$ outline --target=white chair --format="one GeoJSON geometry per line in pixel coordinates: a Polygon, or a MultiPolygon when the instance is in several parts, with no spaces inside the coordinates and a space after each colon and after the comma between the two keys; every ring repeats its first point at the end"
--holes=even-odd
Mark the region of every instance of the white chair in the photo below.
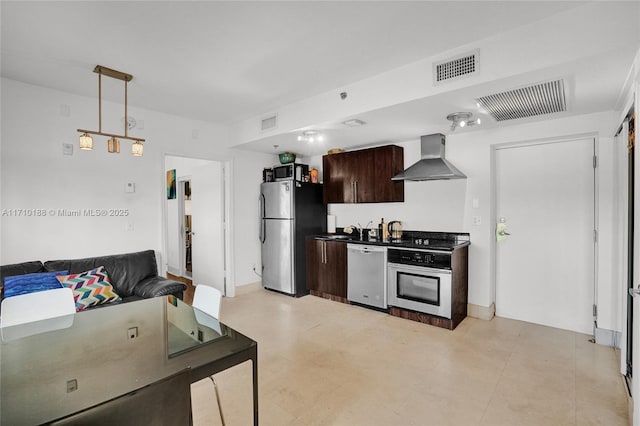
{"type": "MultiPolygon", "coordinates": [[[[216,319],[219,319],[220,308],[222,297],[222,293],[216,288],[206,285],[200,284],[196,286],[192,304],[192,307],[207,314],[216,319]]],[[[213,377],[214,376],[209,376],[213,384],[222,424],[224,426],[225,424],[217,385],[213,377]]],[[[195,310],[196,318],[199,313],[195,310]]],[[[217,330],[220,334],[219,326],[217,330]]]]}
{"type": "Polygon", "coordinates": [[[219,289],[209,286],[200,284],[196,286],[192,306],[204,312],[219,320],[219,316],[222,294],[219,289]]]}
{"type": "Polygon", "coordinates": [[[76,312],[73,291],[69,288],[61,288],[8,297],[2,300],[0,312],[0,328],[2,332],[2,339],[6,341],[41,333],[70,327],[73,323],[73,319],[76,312]],[[20,325],[22,327],[13,327],[20,325]]]}

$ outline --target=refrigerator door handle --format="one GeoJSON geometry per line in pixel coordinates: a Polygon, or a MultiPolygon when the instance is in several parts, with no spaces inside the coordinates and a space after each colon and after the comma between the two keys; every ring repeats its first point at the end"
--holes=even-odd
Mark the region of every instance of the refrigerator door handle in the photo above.
{"type": "Polygon", "coordinates": [[[265,219],[260,219],[260,223],[259,238],[260,242],[263,243],[265,242],[265,219]]]}
{"type": "Polygon", "coordinates": [[[265,217],[265,198],[264,194],[261,193],[259,199],[259,217],[262,219],[266,218],[265,217]]]}
{"type": "Polygon", "coordinates": [[[263,243],[265,242],[265,222],[264,213],[265,205],[264,194],[260,194],[259,201],[259,218],[260,222],[259,237],[260,242],[263,243]]]}

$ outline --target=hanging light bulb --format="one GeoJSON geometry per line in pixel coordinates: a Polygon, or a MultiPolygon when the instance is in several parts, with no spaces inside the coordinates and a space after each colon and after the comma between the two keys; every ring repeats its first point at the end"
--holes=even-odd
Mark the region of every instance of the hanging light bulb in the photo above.
{"type": "Polygon", "coordinates": [[[114,137],[111,137],[108,141],[108,152],[111,153],[120,153],[120,141],[114,137]]]}
{"type": "Polygon", "coordinates": [[[79,146],[81,150],[92,150],[93,148],[93,140],[91,136],[87,133],[85,131],[79,138],[79,146]]]}
{"type": "Polygon", "coordinates": [[[132,75],[128,74],[99,65],[94,68],[94,73],[98,73],[98,131],[78,129],[81,134],[79,138],[79,147],[83,150],[93,150],[93,140],[91,135],[108,136],[108,153],[120,153],[120,139],[134,141],[131,152],[135,156],[143,156],[143,147],[142,143],[146,140],[136,137],[129,137],[128,132],[129,129],[135,127],[135,119],[128,116],[128,83],[133,79],[132,75]],[[112,133],[106,133],[102,132],[102,75],[119,80],[124,81],[124,135],[115,135],[112,133]]]}
{"type": "Polygon", "coordinates": [[[144,151],[143,144],[139,141],[137,141],[132,144],[132,149],[131,151],[133,156],[139,157],[143,156],[143,149],[144,151]]]}

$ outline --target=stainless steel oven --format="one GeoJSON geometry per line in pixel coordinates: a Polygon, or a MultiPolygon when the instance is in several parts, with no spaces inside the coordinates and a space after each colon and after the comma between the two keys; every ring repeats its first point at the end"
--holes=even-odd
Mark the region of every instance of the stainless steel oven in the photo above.
{"type": "Polygon", "coordinates": [[[451,287],[451,254],[447,252],[432,251],[426,250],[388,249],[388,305],[451,319],[452,292],[451,287]]]}

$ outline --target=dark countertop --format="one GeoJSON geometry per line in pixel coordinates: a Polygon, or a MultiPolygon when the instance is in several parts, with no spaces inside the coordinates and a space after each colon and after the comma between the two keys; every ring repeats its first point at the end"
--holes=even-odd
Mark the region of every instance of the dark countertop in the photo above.
{"type": "Polygon", "coordinates": [[[465,247],[470,245],[469,234],[463,233],[447,233],[435,232],[413,231],[404,231],[402,240],[380,241],[376,239],[369,241],[365,235],[365,240],[360,240],[357,231],[350,235],[339,232],[335,234],[312,235],[306,238],[315,239],[328,240],[356,244],[383,246],[390,248],[401,248],[451,251],[465,247]],[[423,244],[418,244],[421,240],[423,244]]]}

